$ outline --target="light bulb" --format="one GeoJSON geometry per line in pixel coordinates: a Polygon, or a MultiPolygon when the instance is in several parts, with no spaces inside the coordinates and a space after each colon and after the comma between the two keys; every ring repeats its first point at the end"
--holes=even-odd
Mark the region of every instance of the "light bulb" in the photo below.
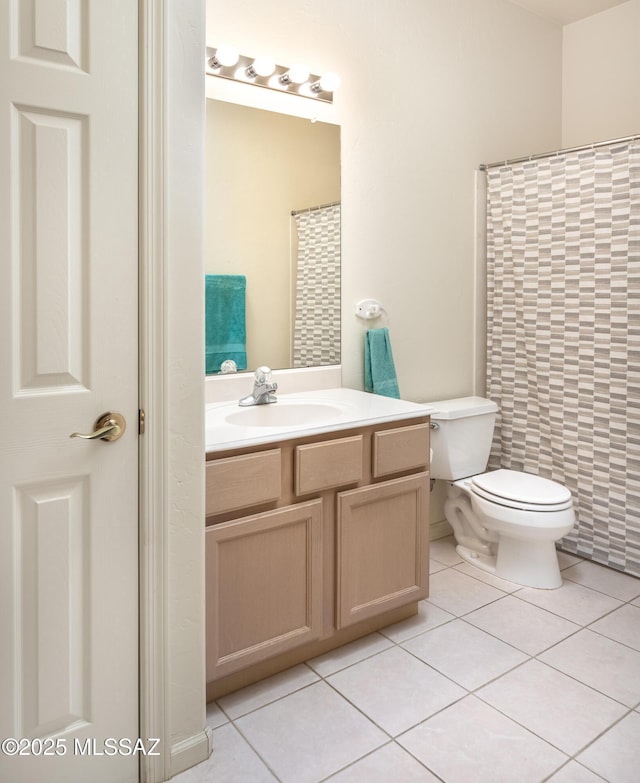
{"type": "Polygon", "coordinates": [[[294,64],[289,70],[289,76],[292,82],[296,84],[301,84],[305,82],[309,77],[309,69],[307,65],[303,64],[294,64]]]}
{"type": "Polygon", "coordinates": [[[275,71],[276,65],[275,61],[271,58],[267,56],[257,56],[255,59],[251,67],[256,74],[260,76],[267,77],[271,75],[275,71]]]}
{"type": "Polygon", "coordinates": [[[227,67],[235,65],[239,59],[239,52],[235,47],[228,45],[221,45],[216,51],[215,58],[220,65],[227,67]]]}
{"type": "Polygon", "coordinates": [[[280,81],[284,84],[294,83],[295,84],[303,84],[309,77],[310,72],[308,66],[301,64],[292,65],[287,72],[280,77],[280,81]]]}
{"type": "Polygon", "coordinates": [[[320,81],[320,87],[322,91],[332,92],[339,88],[341,83],[341,80],[338,74],[334,72],[327,72],[321,76],[320,81]]]}
{"type": "Polygon", "coordinates": [[[327,72],[321,76],[321,78],[314,82],[309,86],[312,93],[317,94],[321,92],[332,92],[340,86],[341,81],[339,75],[333,72],[327,72]]]}

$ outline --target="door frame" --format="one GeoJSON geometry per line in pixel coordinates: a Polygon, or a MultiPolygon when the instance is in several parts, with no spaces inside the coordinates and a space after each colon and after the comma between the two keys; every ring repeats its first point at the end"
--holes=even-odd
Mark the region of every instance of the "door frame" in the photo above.
{"type": "Polygon", "coordinates": [[[139,166],[140,407],[145,411],[146,427],[140,442],[139,582],[140,738],[159,738],[160,756],[141,757],[140,780],[144,783],[159,783],[210,756],[212,735],[205,718],[204,615],[204,320],[203,196],[205,0],[139,0],[140,161],[139,166]]]}
{"type": "Polygon", "coordinates": [[[166,54],[164,35],[165,2],[140,0],[139,65],[139,334],[140,362],[139,372],[140,406],[145,416],[145,433],[140,439],[139,492],[139,673],[139,716],[140,736],[159,738],[160,756],[141,759],[140,782],[147,783],[166,780],[170,773],[170,743],[171,729],[166,707],[168,680],[168,630],[166,626],[165,587],[165,543],[167,528],[167,512],[164,493],[157,490],[166,476],[162,456],[165,450],[165,429],[146,425],[154,419],[159,421],[165,408],[164,355],[164,333],[156,326],[163,313],[163,293],[165,269],[163,184],[165,163],[163,149],[165,119],[163,115],[163,81],[159,76],[163,73],[166,54]]]}

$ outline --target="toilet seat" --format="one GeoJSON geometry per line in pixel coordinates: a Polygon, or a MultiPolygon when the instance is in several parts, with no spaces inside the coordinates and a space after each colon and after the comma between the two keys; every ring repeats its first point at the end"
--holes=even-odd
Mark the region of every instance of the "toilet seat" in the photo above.
{"type": "Polygon", "coordinates": [[[501,469],[472,477],[469,489],[474,494],[498,505],[520,510],[540,512],[550,512],[566,510],[572,506],[572,497],[570,491],[561,484],[538,476],[518,471],[501,469]]]}

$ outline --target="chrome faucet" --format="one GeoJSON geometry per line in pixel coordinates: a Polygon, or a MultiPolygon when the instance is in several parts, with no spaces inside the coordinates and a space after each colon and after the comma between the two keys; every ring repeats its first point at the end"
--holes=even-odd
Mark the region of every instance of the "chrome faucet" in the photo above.
{"type": "Polygon", "coordinates": [[[261,366],[256,370],[254,378],[254,385],[252,393],[239,400],[239,406],[247,406],[267,404],[278,402],[274,392],[277,390],[277,383],[270,381],[272,373],[271,369],[266,366],[261,366]]]}

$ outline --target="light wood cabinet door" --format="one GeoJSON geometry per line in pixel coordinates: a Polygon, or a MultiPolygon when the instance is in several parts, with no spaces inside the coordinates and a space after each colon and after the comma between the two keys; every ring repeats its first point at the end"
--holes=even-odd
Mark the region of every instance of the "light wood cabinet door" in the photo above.
{"type": "Polygon", "coordinates": [[[226,675],[307,642],[317,639],[322,632],[322,500],[318,499],[208,527],[205,534],[206,562],[207,681],[226,675]]]}
{"type": "Polygon", "coordinates": [[[337,627],[342,628],[383,612],[426,597],[428,593],[428,506],[429,492],[427,472],[339,493],[337,497],[337,627]]]}

